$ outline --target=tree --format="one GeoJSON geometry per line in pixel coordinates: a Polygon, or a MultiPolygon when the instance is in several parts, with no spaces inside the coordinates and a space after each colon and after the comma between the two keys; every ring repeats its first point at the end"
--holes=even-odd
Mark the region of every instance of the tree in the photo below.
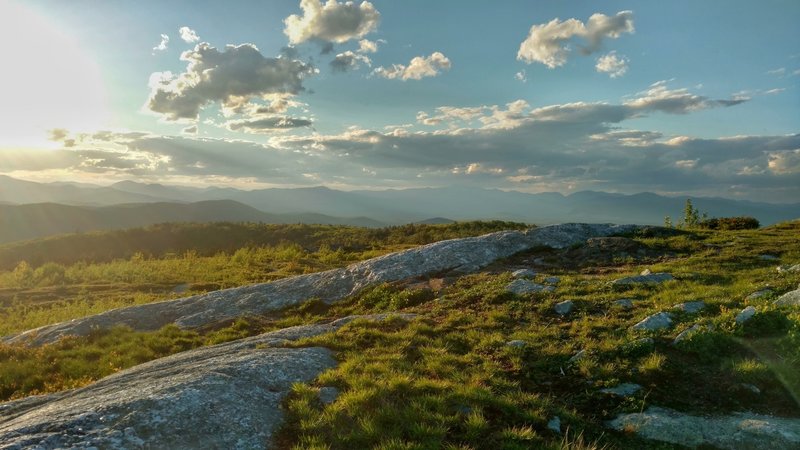
{"type": "Polygon", "coordinates": [[[685,228],[696,228],[700,221],[700,212],[695,208],[693,206],[691,199],[687,198],[685,205],[684,212],[684,219],[683,224],[685,228]]]}
{"type": "Polygon", "coordinates": [[[669,228],[673,228],[673,226],[671,218],[668,214],[664,219],[664,227],[669,228]]]}

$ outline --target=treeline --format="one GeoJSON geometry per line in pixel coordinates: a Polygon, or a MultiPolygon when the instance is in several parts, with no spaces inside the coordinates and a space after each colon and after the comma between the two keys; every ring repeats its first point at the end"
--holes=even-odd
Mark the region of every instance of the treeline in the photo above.
{"type": "Polygon", "coordinates": [[[168,223],[123,230],[64,235],[0,246],[0,270],[12,270],[23,261],[32,269],[51,263],[67,265],[79,262],[98,263],[121,259],[127,260],[139,254],[147,258],[163,258],[192,252],[199,256],[210,256],[220,253],[232,253],[242,248],[273,247],[290,243],[310,252],[315,252],[322,248],[347,251],[361,251],[393,245],[419,245],[447,239],[471,236],[502,230],[528,228],[527,224],[502,221],[472,221],[437,225],[410,224],[376,229],[345,226],[294,224],[287,225],[250,223],[168,223]]]}

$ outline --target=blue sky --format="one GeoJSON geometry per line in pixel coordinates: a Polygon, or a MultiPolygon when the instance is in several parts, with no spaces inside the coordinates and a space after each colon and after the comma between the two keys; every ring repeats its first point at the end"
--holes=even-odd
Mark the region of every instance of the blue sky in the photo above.
{"type": "Polygon", "coordinates": [[[129,179],[151,182],[248,187],[324,185],[342,189],[432,186],[478,186],[534,192],[592,190],[721,196],[771,201],[800,199],[800,32],[800,5],[797,1],[619,2],[573,1],[432,2],[421,1],[325,2],[312,1],[214,2],[0,0],[0,36],[11,48],[2,95],[13,100],[0,107],[0,173],[29,179],[107,182],[129,179]]]}

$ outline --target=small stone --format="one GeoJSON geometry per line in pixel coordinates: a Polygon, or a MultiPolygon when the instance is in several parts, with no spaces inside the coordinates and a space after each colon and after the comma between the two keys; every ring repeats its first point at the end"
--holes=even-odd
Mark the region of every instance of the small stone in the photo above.
{"type": "Polygon", "coordinates": [[[640,330],[645,330],[652,331],[672,327],[672,315],[666,312],[660,312],[647,317],[632,327],[633,329],[640,330]]]}
{"type": "Polygon", "coordinates": [[[560,277],[555,276],[551,276],[544,279],[544,282],[550,284],[558,284],[560,281],[560,277]]]}
{"type": "Polygon", "coordinates": [[[634,308],[633,300],[631,299],[621,299],[614,301],[612,305],[615,307],[627,310],[630,309],[634,308]]]}
{"type": "Polygon", "coordinates": [[[676,345],[681,342],[689,338],[694,333],[699,331],[705,327],[699,324],[695,324],[678,334],[673,341],[673,345],[676,345]]]}
{"type": "Polygon", "coordinates": [[[800,289],[795,290],[787,292],[774,301],[774,304],[778,306],[796,306],[800,305],[800,289]]]}
{"type": "Polygon", "coordinates": [[[763,255],[759,255],[759,257],[761,260],[768,261],[776,261],[780,258],[774,255],[766,254],[761,254],[763,255]]]}
{"type": "Polygon", "coordinates": [[[787,265],[783,266],[778,266],[777,268],[777,272],[781,273],[785,273],[800,272],[800,264],[796,264],[791,266],[787,265]]]}
{"type": "Polygon", "coordinates": [[[515,278],[534,278],[537,274],[536,272],[530,269],[520,269],[512,272],[512,276],[515,278]]]}
{"type": "Polygon", "coordinates": [[[568,300],[557,303],[554,307],[555,312],[562,316],[570,313],[574,307],[574,303],[570,300],[568,300]]]}
{"type": "Polygon", "coordinates": [[[580,350],[574,355],[570,358],[568,362],[573,363],[578,361],[582,359],[586,356],[586,350],[580,350]]]}
{"type": "Polygon", "coordinates": [[[650,269],[645,269],[639,274],[642,276],[646,276],[651,274],[652,273],[650,269]]]}
{"type": "Polygon", "coordinates": [[[642,386],[632,383],[623,383],[616,386],[609,388],[601,389],[601,392],[612,395],[617,396],[624,397],[628,397],[633,395],[637,392],[642,389],[642,386]]]}
{"type": "Polygon", "coordinates": [[[555,432],[560,434],[561,432],[561,424],[560,417],[558,416],[554,416],[547,424],[547,428],[555,432]]]}
{"type": "Polygon", "coordinates": [[[517,295],[522,295],[539,292],[545,290],[546,286],[539,284],[533,282],[526,279],[518,279],[513,281],[506,286],[506,290],[517,295]]]}
{"type": "Polygon", "coordinates": [[[321,402],[326,405],[330,404],[336,401],[336,400],[340,394],[340,392],[337,388],[333,387],[327,387],[327,386],[319,389],[318,397],[321,402]]]}
{"type": "Polygon", "coordinates": [[[767,296],[773,293],[772,289],[768,288],[764,288],[752,293],[746,297],[746,300],[754,300],[762,297],[767,296]]]}
{"type": "Polygon", "coordinates": [[[744,309],[736,316],[735,320],[737,324],[742,324],[750,320],[756,313],[756,309],[752,306],[749,306],[744,309]]]}
{"type": "Polygon", "coordinates": [[[692,314],[699,312],[705,308],[705,303],[702,301],[689,301],[691,302],[686,302],[678,304],[673,306],[673,308],[681,311],[685,313],[692,314]]]}
{"type": "Polygon", "coordinates": [[[756,386],[752,384],[746,383],[741,383],[740,386],[745,389],[755,394],[760,394],[761,390],[756,386]]]}
{"type": "Polygon", "coordinates": [[[511,347],[520,348],[527,346],[527,342],[523,340],[512,340],[508,342],[507,341],[506,345],[511,347]]]}

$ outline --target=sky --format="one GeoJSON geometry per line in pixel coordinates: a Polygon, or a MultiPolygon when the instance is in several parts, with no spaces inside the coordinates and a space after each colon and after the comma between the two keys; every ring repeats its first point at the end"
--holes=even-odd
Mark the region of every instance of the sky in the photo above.
{"type": "Polygon", "coordinates": [[[0,174],[37,181],[68,181],[107,184],[122,180],[200,186],[215,185],[243,188],[325,186],[342,190],[456,186],[567,194],[583,190],[723,197],[774,202],[799,201],[800,189],[800,2],[793,0],[737,1],[529,1],[466,2],[421,0],[354,2],[308,0],[238,1],[0,0],[0,39],[4,49],[0,75],[0,174]]]}

